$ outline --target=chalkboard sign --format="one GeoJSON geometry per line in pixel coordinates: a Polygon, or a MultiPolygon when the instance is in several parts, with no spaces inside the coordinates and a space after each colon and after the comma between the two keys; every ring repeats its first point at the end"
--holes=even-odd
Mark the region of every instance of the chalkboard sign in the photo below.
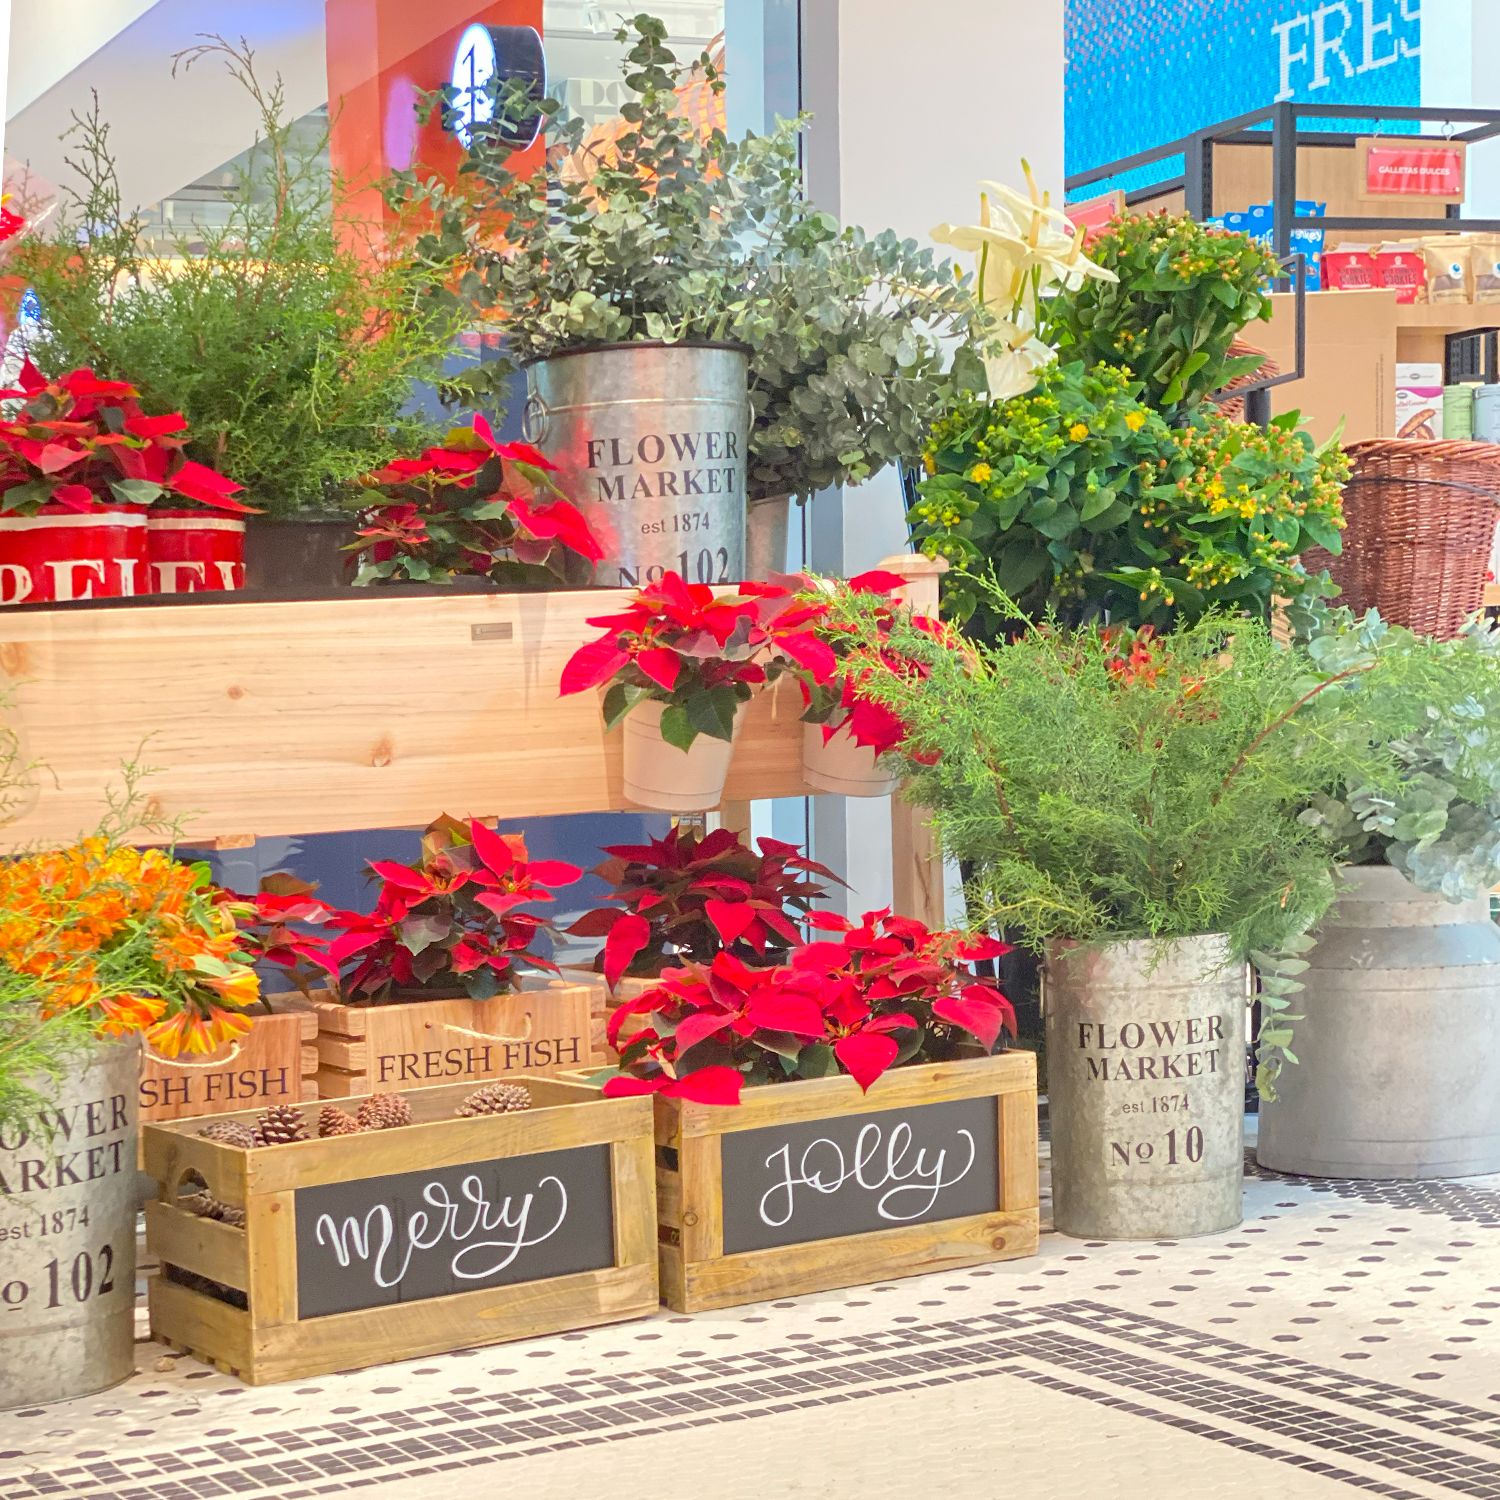
{"type": "Polygon", "coordinates": [[[615,1265],[609,1145],[597,1145],[320,1185],[295,1191],[299,1318],[309,1318],[606,1268],[615,1265]]]}
{"type": "Polygon", "coordinates": [[[730,1254],[993,1212],[999,1209],[998,1118],[995,1096],[985,1097],[725,1133],[722,1137],[724,1254],[730,1254]]]}

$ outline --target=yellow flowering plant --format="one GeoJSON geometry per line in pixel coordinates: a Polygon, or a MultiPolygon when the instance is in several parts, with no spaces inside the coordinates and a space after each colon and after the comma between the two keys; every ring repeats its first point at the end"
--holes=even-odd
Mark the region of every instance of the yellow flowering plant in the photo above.
{"type": "Polygon", "coordinates": [[[944,581],[944,612],[978,640],[999,641],[1011,623],[997,614],[988,576],[1033,619],[1052,609],[1069,624],[1106,616],[1112,623],[1162,627],[1199,618],[1211,608],[1266,617],[1272,594],[1297,595],[1311,583],[1295,559],[1309,541],[1337,553],[1342,525],[1339,497],[1348,462],[1335,443],[1318,448],[1289,415],[1266,429],[1230,421],[1209,406],[1178,428],[1141,400],[1139,383],[1123,368],[1072,362],[1046,367],[1033,391],[1007,400],[961,402],[933,427],[924,457],[927,472],[908,517],[915,543],[927,554],[946,557],[954,566],[944,581]]]}

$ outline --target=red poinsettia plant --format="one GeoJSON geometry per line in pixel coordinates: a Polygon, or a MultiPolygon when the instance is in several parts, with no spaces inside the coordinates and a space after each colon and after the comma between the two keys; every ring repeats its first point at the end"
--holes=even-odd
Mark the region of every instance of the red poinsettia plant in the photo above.
{"type": "Polygon", "coordinates": [[[804,936],[796,925],[828,891],[818,880],[844,884],[829,868],[805,856],[798,846],[764,836],[757,841],[758,853],[727,828],[701,835],[685,825],[675,825],[666,836],[643,845],[606,846],[607,859],[593,871],[613,888],[609,904],[587,912],[566,931],[571,935],[606,939],[594,965],[612,989],[623,976],[656,977],[666,968],[689,961],[708,963],[720,952],[728,952],[752,966],[776,964],[804,936]]]}
{"type": "Polygon", "coordinates": [[[293,885],[261,893],[261,955],[291,967],[314,963],[336,979],[344,999],[373,1003],[458,993],[480,1000],[519,988],[523,973],[532,968],[557,973],[555,964],[532,949],[540,935],[556,935],[552,923],[524,907],[554,901],[553,890],[577,881],[581,870],[561,861],[531,861],[523,837],[499,834],[476,821],[464,822],[443,816],[426,829],[420,859],[413,865],[373,860],[369,869],[380,885],[374,908],[368,914],[337,910],[314,900],[310,887],[293,885]]]}
{"type": "Polygon", "coordinates": [[[417,457],[398,459],[365,477],[361,484],[381,497],[365,508],[358,531],[359,583],[398,580],[445,582],[456,576],[484,577],[517,586],[554,579],[577,587],[591,582],[593,565],[603,558],[603,548],[583,517],[550,477],[557,468],[530,444],[498,442],[486,418],[476,414],[470,427],[451,430],[442,446],[428,448],[417,457]]]}
{"type": "Polygon", "coordinates": [[[842,733],[879,756],[904,742],[907,729],[898,715],[860,690],[875,672],[890,672],[906,677],[926,677],[926,666],[891,647],[891,634],[900,621],[945,640],[948,634],[941,622],[909,612],[898,595],[908,580],[885,570],[872,570],[845,581],[798,574],[787,580],[799,590],[799,624],[827,648],[827,657],[788,663],[798,678],[805,707],[803,721],[821,726],[824,744],[842,733]]]}
{"type": "Polygon", "coordinates": [[[797,623],[807,614],[794,589],[781,581],[736,584],[737,592],[717,594],[707,585],[691,584],[670,570],[658,581],[639,589],[622,612],[589,619],[605,633],[575,652],[563,669],[559,691],[564,696],[608,685],[602,704],[606,725],[611,728],[643,700],[664,703],[660,731],[665,742],[685,751],[700,734],[728,741],[733,739],[737,711],[755,689],[794,660],[824,671],[830,652],[811,630],[797,623]]]}
{"type": "Polygon", "coordinates": [[[126,382],[101,379],[84,367],[50,381],[27,360],[22,366],[16,388],[0,391],[10,415],[0,419],[0,515],[84,513],[112,506],[141,506],[158,503],[175,508],[200,508],[237,514],[253,513],[251,508],[232,498],[242,487],[206,466],[183,457],[188,425],[180,414],[148,415],[141,408],[136,389],[126,382]]]}
{"type": "Polygon", "coordinates": [[[887,910],[868,913],[857,924],[830,913],[813,913],[811,923],[837,936],[797,946],[774,968],[755,968],[725,951],[706,964],[690,964],[664,973],[658,986],[616,1008],[607,1027],[610,1045],[617,1045],[629,1018],[644,1015],[646,1024],[621,1047],[621,1070],[603,1085],[606,1096],[654,1093],[710,1104],[737,1104],[743,1087],[848,1073],[865,1092],[888,1069],[918,1060],[944,1060],[989,1055],[1016,1026],[1011,1003],[991,981],[976,977],[970,964],[1009,952],[1009,946],[987,936],[938,931],[887,910]]]}

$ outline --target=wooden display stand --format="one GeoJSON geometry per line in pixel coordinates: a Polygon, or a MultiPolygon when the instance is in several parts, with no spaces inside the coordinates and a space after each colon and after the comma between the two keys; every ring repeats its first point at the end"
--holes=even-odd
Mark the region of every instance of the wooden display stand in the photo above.
{"type": "MultiPolygon", "coordinates": [[[[4,830],[7,847],[69,842],[100,818],[126,764],[142,763],[153,814],[177,825],[180,843],[230,847],[264,836],[426,825],[437,812],[510,819],[623,809],[620,733],[605,733],[596,695],[557,696],[563,663],[593,631],[585,620],[623,607],[623,590],[438,596],[347,590],[324,600],[38,608],[0,611],[0,680],[11,689],[26,756],[43,766],[28,809],[4,830]]],[[[724,792],[725,805],[808,794],[802,778],[802,727],[796,694],[772,689],[751,700],[724,792]]],[[[942,872],[921,814],[897,797],[892,805],[895,908],[936,926],[942,922],[942,872]]],[[[915,606],[935,614],[941,561],[905,555],[882,565],[911,579],[907,594],[915,606]]]]}
{"type": "MultiPolygon", "coordinates": [[[[1031,1255],[1039,1245],[1036,1055],[1017,1051],[972,1061],[909,1065],[886,1072],[865,1094],[846,1076],[746,1090],[734,1109],[656,1098],[657,1185],[662,1297],[669,1307],[689,1313],[1031,1255]],[[983,1178],[989,1206],[979,1212],[942,1212],[943,1193],[933,1194],[933,1218],[901,1225],[913,1205],[888,1203],[879,1217],[888,1227],[791,1237],[784,1243],[728,1253],[727,1207],[733,1198],[739,1213],[782,1177],[795,1180],[806,1162],[806,1198],[817,1204],[838,1177],[861,1179],[848,1182],[852,1225],[877,1193],[916,1176],[922,1160],[959,1181],[983,1178]],[[962,1122],[923,1136],[922,1112],[960,1101],[971,1101],[990,1133],[988,1152],[971,1132],[968,1170],[960,1175],[962,1122]],[[728,1141],[749,1131],[763,1132],[749,1156],[755,1170],[733,1173],[727,1161],[728,1141]],[[817,1139],[796,1138],[797,1126],[816,1124],[817,1139]]],[[[797,1222],[791,1187],[764,1217],[797,1222]]]]}
{"type": "MultiPolygon", "coordinates": [[[[554,1080],[526,1078],[534,1108],[508,1115],[454,1118],[467,1084],[419,1090],[409,1094],[415,1124],[386,1130],[247,1150],[198,1137],[189,1124],[147,1125],[143,1132],[145,1168],[159,1184],[158,1200],[147,1205],[147,1242],[162,1264],[148,1288],[153,1337],[253,1384],[293,1379],[648,1315],[658,1307],[650,1100],[602,1100],[596,1090],[554,1080]],[[572,1215],[604,1243],[591,1269],[551,1274],[539,1239],[523,1247],[515,1263],[528,1278],[440,1295],[405,1284],[413,1253],[380,1261],[381,1234],[360,1235],[364,1201],[407,1212],[419,1185],[461,1168],[467,1182],[492,1190],[494,1181],[555,1182],[562,1154],[607,1147],[608,1165],[593,1172],[597,1203],[574,1191],[549,1241],[567,1248],[572,1215]],[[245,1211],[243,1226],[201,1217],[178,1204],[201,1181],[215,1201],[245,1211]],[[356,1210],[322,1214],[317,1191],[334,1185],[358,1194],[356,1210]],[[371,1262],[381,1275],[382,1300],[334,1312],[371,1291],[371,1262]],[[349,1265],[328,1252],[337,1239],[349,1265]],[[309,1266],[319,1270],[316,1286],[303,1277],[309,1266]]],[[[473,1251],[499,1262],[503,1251],[472,1243],[473,1205],[463,1219],[453,1217],[443,1254],[472,1257],[459,1268],[458,1278],[474,1275],[473,1251]]],[[[438,1214],[434,1207],[422,1236],[429,1250],[438,1214]]]]}

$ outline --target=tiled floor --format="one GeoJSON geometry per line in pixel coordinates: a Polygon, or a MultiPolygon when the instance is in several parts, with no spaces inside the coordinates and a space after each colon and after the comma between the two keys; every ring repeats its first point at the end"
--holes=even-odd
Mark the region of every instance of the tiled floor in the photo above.
{"type": "Polygon", "coordinates": [[[256,1390],[143,1342],[136,1377],[102,1397],[0,1416],[0,1496],[5,1500],[304,1500],[308,1497],[592,1497],[632,1500],[696,1491],[729,1500],[798,1496],[980,1500],[1019,1495],[1087,1500],[1246,1497],[1500,1497],[1500,1178],[1424,1186],[1310,1182],[1251,1175],[1244,1226],[1230,1234],[1177,1243],[1094,1245],[1047,1234],[1035,1259],[689,1318],[675,1316],[256,1390]]]}

